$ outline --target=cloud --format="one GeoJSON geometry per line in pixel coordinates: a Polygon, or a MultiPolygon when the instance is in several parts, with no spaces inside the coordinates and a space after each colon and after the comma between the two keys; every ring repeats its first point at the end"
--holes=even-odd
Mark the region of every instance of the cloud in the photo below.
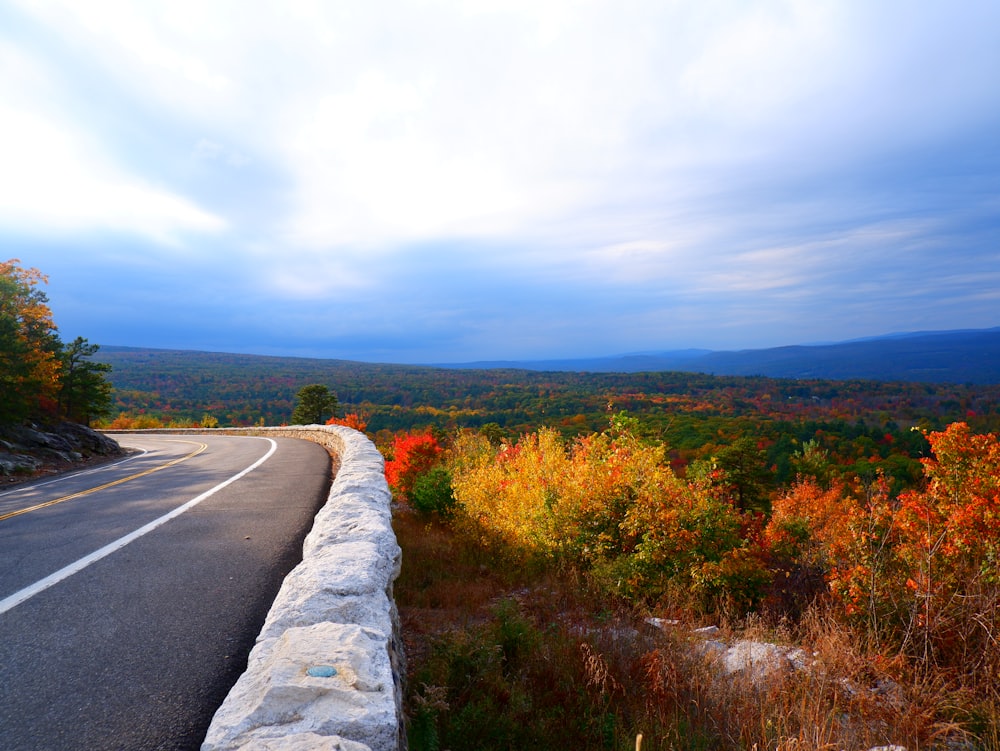
{"type": "Polygon", "coordinates": [[[252,161],[250,157],[238,151],[228,148],[221,144],[206,138],[201,138],[194,146],[194,155],[196,159],[209,162],[221,161],[232,167],[243,167],[252,161]]]}
{"type": "Polygon", "coordinates": [[[106,152],[99,138],[76,125],[73,114],[59,109],[60,92],[43,63],[26,52],[0,42],[0,67],[6,72],[0,84],[0,164],[4,164],[0,182],[0,223],[29,231],[61,232],[108,229],[140,234],[160,242],[172,242],[178,232],[218,232],[226,227],[225,221],[180,195],[158,185],[118,164],[106,152]]]}
{"type": "MultiPolygon", "coordinates": [[[[438,359],[477,348],[547,356],[547,349],[648,349],[682,339],[681,345],[728,346],[741,337],[785,344],[793,334],[813,339],[874,333],[862,327],[901,329],[922,318],[958,319],[959,298],[970,300],[970,319],[990,325],[981,279],[996,265],[1000,108],[993,72],[1000,68],[1000,10],[992,3],[843,2],[708,0],[700,3],[410,0],[389,3],[259,2],[17,0],[0,32],[0,161],[0,228],[26,236],[101,232],[111,239],[91,260],[136,274],[173,263],[225,290],[234,317],[277,337],[297,326],[336,346],[360,347],[368,331],[373,352],[426,340],[438,359]],[[264,322],[242,300],[277,311],[264,322]]],[[[183,279],[160,274],[165,299],[185,300],[183,279]]],[[[122,279],[120,287],[142,288],[142,279],[122,279]]]]}

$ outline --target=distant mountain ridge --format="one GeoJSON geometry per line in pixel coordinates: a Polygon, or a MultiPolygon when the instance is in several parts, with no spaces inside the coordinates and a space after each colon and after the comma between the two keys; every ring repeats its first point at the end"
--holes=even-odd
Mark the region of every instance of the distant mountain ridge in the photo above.
{"type": "Polygon", "coordinates": [[[715,375],[760,376],[795,379],[864,380],[945,383],[1000,384],[1000,327],[988,329],[900,333],[823,345],[798,345],[735,351],[715,351],[694,349],[591,358],[520,361],[486,361],[455,364],[440,364],[435,367],[465,369],[486,369],[509,368],[540,371],[617,372],[678,371],[715,375]]]}

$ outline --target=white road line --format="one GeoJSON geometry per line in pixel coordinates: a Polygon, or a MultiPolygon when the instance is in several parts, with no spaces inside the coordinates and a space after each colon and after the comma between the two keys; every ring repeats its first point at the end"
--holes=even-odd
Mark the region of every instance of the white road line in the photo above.
{"type": "Polygon", "coordinates": [[[150,452],[146,449],[141,449],[139,453],[111,463],[101,465],[91,468],[68,473],[48,480],[32,482],[17,486],[4,492],[0,492],[0,498],[18,493],[29,493],[35,489],[58,482],[108,470],[144,456],[150,452]]]}
{"type": "Polygon", "coordinates": [[[118,539],[0,601],[0,614],[5,613],[34,596],[73,575],[99,560],[113,553],[197,505],[201,502],[254,470],[271,457],[276,450],[278,444],[271,438],[262,438],[271,444],[270,448],[264,456],[248,467],[193,499],[126,535],[118,539]]]}

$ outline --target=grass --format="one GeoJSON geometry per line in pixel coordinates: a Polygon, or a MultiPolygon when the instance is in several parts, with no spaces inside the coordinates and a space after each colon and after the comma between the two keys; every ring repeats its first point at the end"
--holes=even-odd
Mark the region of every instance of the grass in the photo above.
{"type": "Polygon", "coordinates": [[[907,666],[881,660],[842,625],[815,607],[794,623],[766,623],[757,618],[720,626],[725,639],[748,638],[806,646],[813,668],[780,672],[763,683],[745,675],[725,676],[693,646],[692,628],[704,624],[692,614],[668,613],[682,622],[666,631],[647,626],[642,612],[601,592],[577,571],[556,569],[521,559],[514,551],[483,548],[439,520],[421,517],[403,507],[393,520],[405,561],[395,586],[408,662],[406,704],[410,748],[414,751],[450,751],[504,749],[635,749],[641,733],[641,751],[745,751],[863,750],[893,743],[916,749],[1000,750],[1000,695],[966,695],[944,681],[920,676],[907,666]]]}

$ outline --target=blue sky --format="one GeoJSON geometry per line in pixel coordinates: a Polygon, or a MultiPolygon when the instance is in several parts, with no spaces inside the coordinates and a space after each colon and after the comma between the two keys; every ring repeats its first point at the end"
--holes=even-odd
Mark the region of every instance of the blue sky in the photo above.
{"type": "Polygon", "coordinates": [[[81,334],[93,343],[403,362],[575,357],[692,347],[737,349],[846,339],[902,331],[1000,326],[1000,5],[993,0],[653,0],[399,0],[392,2],[212,0],[0,0],[0,255],[49,274],[48,295],[64,341],[81,334]]]}

